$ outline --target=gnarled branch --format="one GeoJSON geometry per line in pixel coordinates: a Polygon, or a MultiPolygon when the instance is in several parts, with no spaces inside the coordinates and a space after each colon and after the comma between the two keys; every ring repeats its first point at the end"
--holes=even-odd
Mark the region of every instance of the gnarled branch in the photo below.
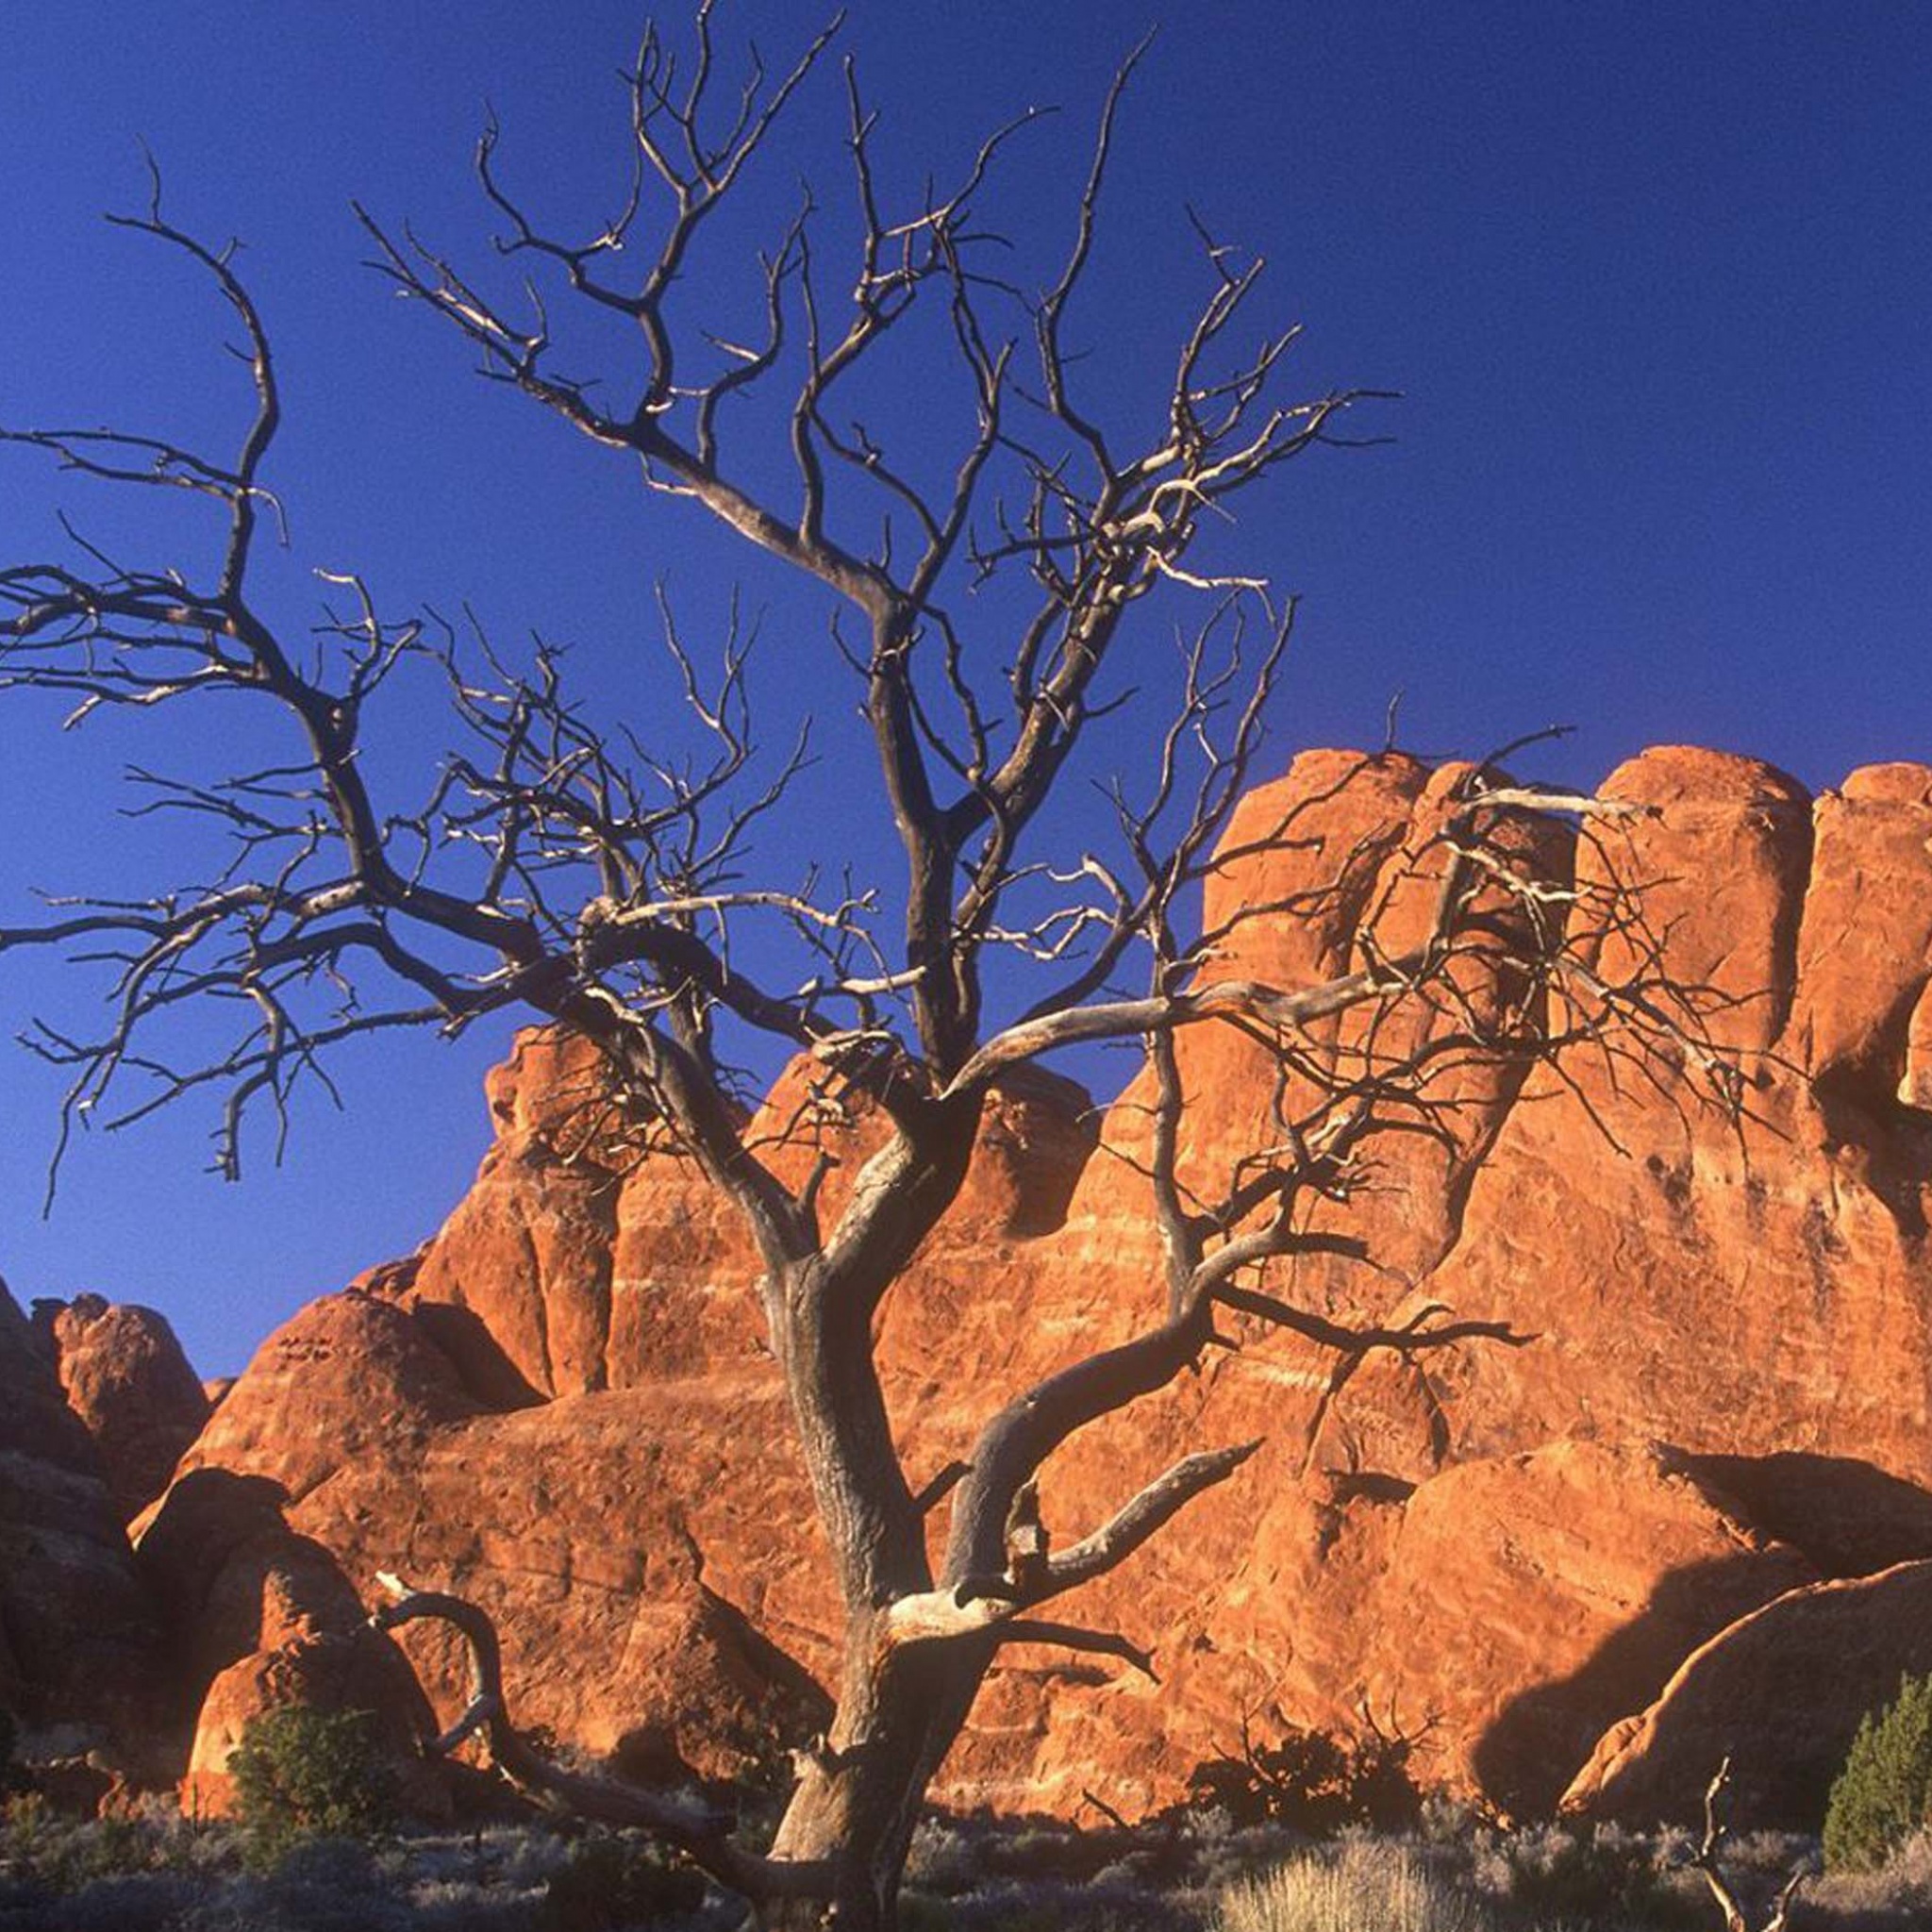
{"type": "Polygon", "coordinates": [[[687,1795],[656,1792],[609,1778],[562,1770],[534,1749],[509,1717],[502,1678],[501,1645],[492,1621],[479,1606],[450,1593],[413,1589],[391,1573],[380,1573],[375,1580],[391,1600],[372,1613],[371,1625],[385,1633],[424,1619],[443,1623],[462,1639],[470,1658],[470,1695],[465,1711],[430,1749],[446,1756],[472,1735],[480,1735],[495,1766],[518,1788],[545,1802],[560,1803],[576,1815],[615,1825],[643,1830],[675,1847],[720,1882],[750,1899],[826,1896],[830,1873],[823,1865],[766,1857],[745,1852],[729,1840],[733,1819],[687,1795]]]}

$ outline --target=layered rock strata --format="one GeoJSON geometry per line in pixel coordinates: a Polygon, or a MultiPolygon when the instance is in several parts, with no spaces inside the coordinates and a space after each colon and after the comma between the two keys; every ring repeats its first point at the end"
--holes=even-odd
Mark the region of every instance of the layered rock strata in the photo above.
{"type": "MultiPolygon", "coordinates": [[[[1404,1320],[1434,1301],[1535,1339],[1367,1363],[1339,1386],[1311,1344],[1252,1327],[1184,1382],[1077,1437],[1047,1469],[1043,1503],[1056,1535],[1077,1536],[1178,1453],[1262,1435],[1264,1451],[1078,1607],[1157,1650],[1162,1686],[1052,1652],[1008,1654],[941,1781],[951,1802],[1073,1810],[1088,1791],[1126,1811],[1174,1799],[1198,1763],[1290,1723],[1394,1727],[1417,1738],[1419,1768],[1513,1809],[1547,1808],[1583,1767],[1624,1811],[1632,1720],[1695,1757],[1722,1724],[1680,1720],[1687,1670],[1711,1709],[1752,1675],[1709,1664],[1736,1632],[1803,1628],[1843,1581],[1932,1556],[1932,1418],[1925,1236],[1932,1155],[1932,770],[1878,766],[1816,799],[1770,766],[1716,753],[1664,747],[1620,767],[1601,794],[1643,810],[1594,822],[1576,848],[1525,829],[1524,860],[1552,884],[1620,882],[1634,917],[1588,941],[1606,981],[1688,990],[1710,1052],[1738,1077],[1741,1119],[1696,1105],[1687,1085],[1583,1041],[1553,1069],[1465,1069],[1442,1093],[1444,1131],[1378,1155],[1364,1215],[1380,1272],[1307,1262],[1271,1286],[1336,1319],[1404,1320]]],[[[476,1596],[505,1630],[508,1678],[527,1717],[592,1750],[732,1774],[814,1724],[838,1621],[752,1291],[757,1259],[720,1202],[675,1160],[635,1158],[581,1053],[532,1035],[490,1086],[496,1138],[474,1190],[425,1251],[291,1323],[224,1398],[186,1465],[280,1483],[291,1525],[360,1581],[380,1568],[476,1596]]],[[[1132,1089],[1098,1121],[1068,1082],[1016,1080],[989,1110],[968,1191],[888,1307],[880,1365],[915,1483],[942,1466],[1016,1389],[1153,1316],[1160,1276],[1132,1089]]],[[[1241,803],[1205,899],[1215,973],[1293,986],[1398,944],[1427,918],[1451,774],[1394,756],[1312,753],[1241,803]]],[[[1183,1035],[1184,1173],[1202,1189],[1271,1138],[1281,1069],[1244,1033],[1205,1026],[1183,1035]]],[[[801,1067],[782,1077],[751,1131],[797,1177],[829,1150],[828,1214],[878,1127],[801,1067]]],[[[1871,1674],[1804,1640],[1819,1697],[1864,1697],[1871,1674]]],[[[453,1658],[415,1655],[444,1715],[461,1696],[453,1658]]],[[[1462,992],[1476,1012],[1494,992],[1475,955],[1462,992]]],[[[1672,1807],[1710,1774],[1641,1786],[1672,1807]]]]}

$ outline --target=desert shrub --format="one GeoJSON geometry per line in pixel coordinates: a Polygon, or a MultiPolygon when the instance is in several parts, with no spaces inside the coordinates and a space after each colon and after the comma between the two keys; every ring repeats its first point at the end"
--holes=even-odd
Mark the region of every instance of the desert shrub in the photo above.
{"type": "Polygon", "coordinates": [[[1876,1871],[1835,1871],[1810,1879],[1803,1894],[1802,1915],[1793,1913],[1793,1924],[1853,1928],[1853,1932],[1891,1932],[1895,1926],[1920,1932],[1932,1922],[1932,1827],[1923,1827],[1907,1838],[1876,1871]]]}
{"type": "Polygon", "coordinates": [[[100,1882],[115,1880],[145,1873],[158,1864],[158,1849],[151,1837],[136,1822],[122,1816],[72,1823],[65,1835],[68,1848],[62,1889],[76,1890],[100,1882]]]}
{"type": "Polygon", "coordinates": [[[229,1762],[246,1856],[258,1869],[274,1865],[304,1840],[326,1838],[360,1840],[387,1829],[395,1822],[395,1796],[391,1774],[377,1745],[374,1714],[366,1711],[326,1712],[287,1707],[251,1719],[229,1762]]]}
{"type": "MultiPolygon", "coordinates": [[[[370,1845],[341,1840],[310,1840],[295,1847],[270,1872],[230,1872],[217,1881],[203,1880],[196,1904],[166,1927],[166,1932],[541,1932],[544,1885],[567,1856],[560,1840],[549,1831],[524,1829],[425,1837],[403,1835],[370,1845]]],[[[0,1911],[0,1932],[13,1932],[12,1923],[0,1911]]]]}
{"type": "Polygon", "coordinates": [[[1344,1741],[1328,1733],[1291,1725],[1275,1745],[1257,1746],[1244,1738],[1241,1754],[1208,1761],[1197,1767],[1190,1779],[1190,1803],[1224,1810],[1238,1827],[1274,1821],[1321,1838],[1354,1824],[1389,1832],[1410,1829],[1421,1817],[1422,1794],[1408,1769],[1412,1740],[1374,1732],[1344,1741]]]}
{"type": "MultiPolygon", "coordinates": [[[[199,1889],[192,1879],[176,1873],[148,1872],[98,1877],[60,1900],[42,1923],[65,1932],[175,1932],[200,1898],[199,1889]]],[[[12,1920],[0,1918],[0,1925],[12,1926],[12,1920]]]]}
{"type": "Polygon", "coordinates": [[[506,1895],[471,1886],[438,1885],[414,1889],[408,1900],[410,1932],[538,1932],[541,1907],[519,1896],[506,1895]]]}
{"type": "Polygon", "coordinates": [[[556,1831],[544,1825],[495,1826],[478,1830],[403,1839],[385,1851],[380,1861],[395,1884],[408,1890],[412,1899],[432,1891],[441,1894],[465,1889],[541,1901],[552,1878],[569,1860],[572,1846],[556,1831]]]}
{"type": "Polygon", "coordinates": [[[1351,1839],[1334,1854],[1304,1856],[1230,1888],[1223,1895],[1214,1923],[1216,1932],[1489,1932],[1493,1922],[1482,1902],[1439,1876],[1422,1853],[1412,1845],[1351,1839]]]}
{"type": "Polygon", "coordinates": [[[997,1879],[969,1893],[947,1898],[908,1892],[900,1902],[900,1932],[1199,1932],[1199,1918],[1157,1894],[1111,1880],[1066,1885],[997,1879]]]}
{"type": "Polygon", "coordinates": [[[166,1932],[417,1932],[417,1919],[406,1905],[381,1894],[337,1892],[308,1884],[286,1885],[276,1876],[243,1876],[170,1924],[166,1932]]]}
{"type": "Polygon", "coordinates": [[[1895,1700],[1882,1710],[1865,1715],[1829,1795],[1824,1827],[1824,1846],[1827,1869],[1833,1872],[1873,1871],[1883,1865],[1890,1854],[1932,1815],[1932,1677],[1905,1676],[1895,1700]]]}
{"type": "Polygon", "coordinates": [[[703,1902],[706,1887],[701,1875],[659,1844],[627,1833],[588,1837],[574,1847],[568,1861],[549,1880],[541,1920],[546,1932],[621,1932],[624,1927],[656,1925],[660,1920],[693,1912],[703,1902]]]}
{"type": "Polygon", "coordinates": [[[0,1860],[15,1874],[46,1892],[62,1896],[77,1892],[97,1882],[135,1876],[168,1869],[175,1862],[174,1840],[162,1827],[124,1816],[83,1820],[62,1815],[38,1791],[25,1791],[5,1800],[4,1832],[0,1832],[0,1860]]]}
{"type": "Polygon", "coordinates": [[[926,1892],[952,1895],[968,1891],[978,1882],[982,1870],[980,1852],[971,1833],[954,1822],[930,1815],[922,1819],[915,1827],[908,1853],[906,1875],[908,1882],[926,1892]]]}
{"type": "Polygon", "coordinates": [[[52,1825],[52,1811],[39,1792],[24,1791],[8,1796],[0,1811],[0,1820],[4,1820],[4,1852],[0,1854],[8,1867],[20,1869],[31,1868],[42,1840],[52,1825]]]}
{"type": "Polygon", "coordinates": [[[1487,1842],[1476,1862],[1484,1888],[1507,1897],[1516,1913],[1539,1926],[1556,1924],[1571,1932],[1623,1932],[1640,1926],[1646,1932],[1699,1932],[1709,1924],[1710,1904],[1700,1881],[1692,1882],[1681,1870],[1686,1847],[1674,1840],[1654,1840],[1605,1824],[1588,1832],[1552,1824],[1533,1826],[1487,1842]]]}

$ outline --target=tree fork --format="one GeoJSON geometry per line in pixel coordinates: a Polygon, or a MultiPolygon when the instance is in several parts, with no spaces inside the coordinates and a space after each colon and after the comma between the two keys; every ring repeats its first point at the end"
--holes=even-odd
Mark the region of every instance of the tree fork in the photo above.
{"type": "Polygon", "coordinates": [[[836,19],[780,74],[721,90],[703,0],[695,66],[674,90],[668,43],[650,27],[625,87],[632,192],[589,245],[551,235],[516,199],[492,125],[475,159],[503,254],[529,272],[527,316],[428,245],[359,211],[389,285],[464,340],[492,375],[604,450],[674,514],[710,519],[859,621],[857,646],[832,634],[857,686],[878,817],[901,854],[897,894],[759,873],[758,837],[807,768],[805,732],[773,777],[757,779],[736,605],[715,691],[699,677],[663,603],[670,694],[697,750],[584,707],[547,645],[523,665],[429,612],[387,619],[362,577],[330,568],[322,616],[291,634],[264,605],[257,562],[282,407],[266,329],[232,260],[163,220],[158,195],[125,225],[191,263],[242,326],[254,410],[231,457],[136,431],[0,426],[0,437],[102,485],[186,491],[216,510],[218,562],[125,565],[77,541],[71,561],[0,564],[0,691],[58,694],[77,723],[225,694],[280,733],[258,761],[149,786],[232,844],[220,880],[78,903],[0,931],[0,952],[53,947],[107,974],[107,1016],[92,1038],[43,1026],[34,1044],[69,1075],[62,1131],[217,1096],[216,1164],[232,1176],[262,1114],[279,1133],[334,1050],[358,1038],[522,1011],[591,1043],[640,1158],[685,1160],[731,1206],[757,1248],[764,1315],[845,1607],[836,1715],[766,1856],[738,1846],[715,1817],[548,1765],[508,1722],[494,1625],[453,1595],[404,1591],[386,1622],[440,1617],[470,1645],[473,1695],[441,1747],[480,1732],[510,1775],[585,1814],[654,1829],[786,1923],[889,1932],[918,1808],[1003,1642],[1056,1642],[1151,1671],[1139,1641],[1032,1612],[1131,1557],[1197,1497],[1247,1466],[1256,1442],[1190,1455],[1058,1547],[1038,1506],[1041,1469],[1082,1430],[1169,1385],[1218,1345],[1221,1307],[1335,1356],[1524,1341],[1503,1323],[1422,1314],[1342,1321],[1295,1299],[1297,1257],[1375,1269],[1373,1239],[1346,1223],[1381,1138],[1451,1131],[1442,1068],[1555,1069],[1571,1051],[1609,1056],[1737,1118],[1748,1091],[1623,889],[1546,877],[1510,825],[1555,817],[1587,838],[1626,808],[1512,784],[1484,761],[1462,775],[1446,823],[1413,851],[1397,835],[1345,856],[1313,900],[1373,869],[1352,950],[1325,978],[1284,987],[1208,972],[1243,923],[1294,910],[1250,904],[1206,934],[1191,908],[1261,750],[1295,608],[1259,577],[1193,568],[1193,536],[1283,466],[1324,445],[1371,390],[1284,394],[1292,328],[1241,342],[1261,270],[1202,232],[1202,287],[1130,443],[1081,395],[1067,318],[1085,293],[1118,113],[1144,42],[1108,88],[1064,246],[1036,301],[1020,294],[981,208],[1026,114],[989,137],[964,170],[886,208],[868,146],[874,117],[847,74],[857,273],[815,279],[813,206],[787,204],[750,323],[691,324],[670,298],[706,286],[691,266],[839,30],[836,19]],[[1133,1150],[1163,1251],[1140,1331],[997,1399],[959,1469],[913,1490],[880,1379],[874,1339],[888,1298],[964,1188],[984,1110],[1013,1072],[1073,1046],[1137,1041],[1150,1074],[1146,1151],[1133,1150]],[[830,1091],[890,1128],[830,1216],[825,1149],[804,1182],[748,1133],[739,1064],[804,1052],[830,1091]],[[1207,1174],[1183,1166],[1187,1034],[1232,1026],[1274,1056],[1275,1141],[1207,1174]],[[1133,694],[1143,606],[1189,606],[1168,705],[1096,829],[1072,804],[1093,722],[1133,694]],[[941,460],[898,461],[889,430],[844,422],[863,373],[938,341],[910,433],[932,437],[931,385],[950,376],[971,419],[941,460]],[[455,741],[406,795],[364,748],[363,723],[405,664],[442,688],[455,741]],[[631,359],[590,381],[558,370],[546,301],[630,325],[631,359]],[[186,1068],[154,1043],[189,1001],[239,1025],[186,1068]],[[1385,946],[1375,924],[1400,886],[1434,906],[1424,932],[1385,946]],[[937,1580],[924,1527],[942,1499],[952,1515],[937,1580]],[[896,326],[924,303],[937,335],[896,326]]]}

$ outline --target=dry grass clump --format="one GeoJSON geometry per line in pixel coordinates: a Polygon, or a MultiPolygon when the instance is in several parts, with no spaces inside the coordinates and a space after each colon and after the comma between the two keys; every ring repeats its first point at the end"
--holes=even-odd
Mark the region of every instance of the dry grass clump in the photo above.
{"type": "Polygon", "coordinates": [[[1215,1932],[1491,1932],[1493,1923],[1481,1902],[1441,1877],[1420,1847],[1398,1841],[1351,1839],[1330,1853],[1309,1853],[1231,1887],[1224,1895],[1215,1922],[1215,1932]]]}

